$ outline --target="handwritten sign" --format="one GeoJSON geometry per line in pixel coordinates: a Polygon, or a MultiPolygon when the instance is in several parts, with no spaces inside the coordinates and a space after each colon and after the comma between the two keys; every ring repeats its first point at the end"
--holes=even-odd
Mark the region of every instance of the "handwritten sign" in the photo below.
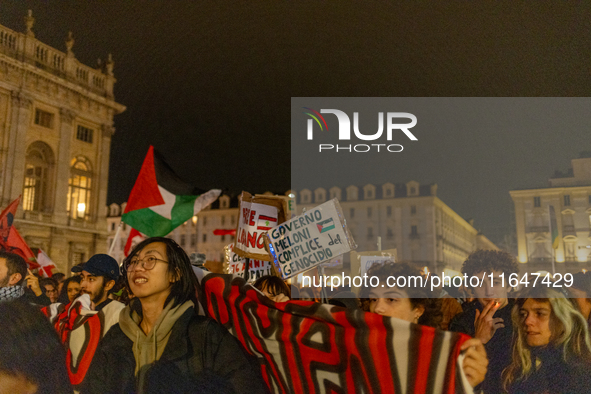
{"type": "Polygon", "coordinates": [[[258,260],[271,261],[271,257],[265,248],[263,234],[286,220],[286,215],[289,198],[283,196],[273,196],[259,195],[251,196],[248,192],[243,192],[241,198],[240,211],[233,251],[242,257],[244,257],[258,260]]]}
{"type": "Polygon", "coordinates": [[[266,241],[265,245],[271,256],[276,267],[283,279],[287,279],[312,268],[323,262],[345,253],[356,247],[351,235],[345,225],[338,200],[333,199],[310,210],[270,230],[264,237],[266,241]]]}
{"type": "MultiPolygon", "coordinates": [[[[234,244],[231,244],[224,247],[225,254],[224,255],[224,272],[230,274],[234,274],[244,278],[246,269],[246,258],[240,256],[233,251],[234,244]]],[[[249,268],[248,283],[252,283],[262,276],[269,275],[273,275],[271,262],[251,259],[248,264],[249,268]]]]}

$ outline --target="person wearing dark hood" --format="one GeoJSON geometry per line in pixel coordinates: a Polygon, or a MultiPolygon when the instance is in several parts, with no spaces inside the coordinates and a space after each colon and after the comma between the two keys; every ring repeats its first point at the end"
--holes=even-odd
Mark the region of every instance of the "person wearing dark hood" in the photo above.
{"type": "Polygon", "coordinates": [[[86,393],[158,393],[162,392],[187,393],[213,392],[220,393],[263,393],[268,391],[262,377],[259,364],[225,328],[211,319],[197,315],[195,309],[197,280],[188,257],[182,248],[172,239],[157,237],[147,239],[137,245],[123,263],[122,270],[127,279],[127,285],[135,297],[129,305],[121,311],[119,323],[111,328],[97,349],[81,392],[86,393]]]}

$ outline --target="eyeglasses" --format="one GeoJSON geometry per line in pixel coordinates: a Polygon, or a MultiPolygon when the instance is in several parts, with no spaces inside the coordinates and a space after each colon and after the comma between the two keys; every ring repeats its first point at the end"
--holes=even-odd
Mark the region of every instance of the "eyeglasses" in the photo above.
{"type": "Polygon", "coordinates": [[[157,260],[167,264],[169,263],[165,260],[159,259],[153,256],[147,256],[143,258],[145,259],[134,258],[123,266],[125,271],[132,271],[136,269],[137,265],[141,263],[142,268],[146,270],[151,270],[155,267],[157,260]]]}

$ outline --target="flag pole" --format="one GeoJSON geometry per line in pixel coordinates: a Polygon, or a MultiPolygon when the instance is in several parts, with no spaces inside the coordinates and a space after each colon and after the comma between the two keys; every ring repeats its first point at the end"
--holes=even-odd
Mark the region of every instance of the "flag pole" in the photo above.
{"type": "Polygon", "coordinates": [[[121,220],[120,222],[115,235],[112,243],[108,253],[111,257],[116,243],[119,237],[119,236],[123,223],[121,220]]]}

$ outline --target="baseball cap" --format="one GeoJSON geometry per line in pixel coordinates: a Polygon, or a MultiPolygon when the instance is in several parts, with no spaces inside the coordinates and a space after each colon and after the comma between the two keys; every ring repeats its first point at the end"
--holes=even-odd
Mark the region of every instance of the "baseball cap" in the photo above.
{"type": "Polygon", "coordinates": [[[110,256],[106,254],[97,254],[93,256],[85,263],[72,267],[72,272],[79,272],[86,271],[94,275],[100,276],[104,276],[108,278],[116,281],[119,277],[119,266],[116,260],[110,256]]]}

